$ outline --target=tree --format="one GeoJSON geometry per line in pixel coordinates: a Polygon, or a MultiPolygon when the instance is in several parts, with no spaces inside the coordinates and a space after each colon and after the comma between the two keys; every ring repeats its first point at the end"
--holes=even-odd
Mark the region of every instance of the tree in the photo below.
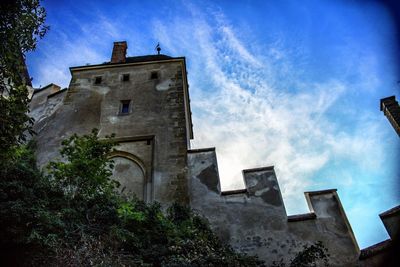
{"type": "Polygon", "coordinates": [[[112,139],[115,135],[108,136],[103,140],[99,142],[97,129],[93,129],[90,135],[84,135],[80,137],[75,134],[62,142],[62,148],[59,153],[67,161],[56,161],[50,162],[48,166],[49,172],[58,187],[64,190],[67,198],[71,201],[89,200],[95,198],[99,195],[103,195],[107,196],[114,193],[118,183],[110,179],[113,166],[112,161],[107,158],[116,143],[112,139]]]}
{"type": "Polygon", "coordinates": [[[31,128],[33,121],[28,115],[28,94],[26,85],[31,83],[24,62],[24,54],[35,49],[37,40],[43,37],[48,28],[44,23],[46,13],[37,0],[2,0],[0,5],[0,134],[0,239],[1,261],[10,262],[19,259],[25,259],[26,251],[35,252],[35,233],[42,230],[44,226],[48,226],[47,219],[49,218],[46,207],[47,195],[52,193],[42,181],[42,175],[36,167],[32,144],[24,144],[26,133],[33,133],[31,128]]]}
{"type": "Polygon", "coordinates": [[[28,115],[28,92],[26,86],[30,81],[26,74],[27,73],[24,58],[24,54],[29,51],[33,51],[36,47],[37,41],[44,36],[48,29],[44,24],[46,13],[43,7],[41,7],[38,0],[2,0],[0,3],[0,101],[0,162],[4,163],[6,159],[14,155],[13,150],[18,143],[25,141],[25,132],[33,133],[31,128],[33,121],[28,115]]]}
{"type": "Polygon", "coordinates": [[[36,160],[34,156],[34,145],[32,142],[25,145],[21,145],[14,149],[13,161],[9,161],[0,168],[0,266],[11,266],[20,265],[24,262],[30,262],[33,256],[46,252],[45,247],[53,245],[54,237],[54,233],[56,228],[60,229],[62,226],[57,218],[56,213],[50,208],[57,205],[57,200],[62,197],[62,192],[57,192],[47,183],[42,174],[36,167],[36,160]]]}
{"type": "Polygon", "coordinates": [[[319,241],[315,243],[310,245],[305,245],[303,246],[303,250],[296,254],[290,264],[290,267],[309,267],[324,266],[328,266],[328,260],[329,256],[327,248],[323,245],[321,241],[319,241]]]}
{"type": "MultiPolygon", "coordinates": [[[[296,254],[294,258],[290,262],[290,267],[310,267],[325,266],[329,266],[329,258],[328,249],[323,245],[322,241],[317,241],[316,243],[303,245],[303,249],[296,254]]],[[[286,265],[282,259],[278,262],[273,262],[273,267],[285,267],[286,265]]]]}

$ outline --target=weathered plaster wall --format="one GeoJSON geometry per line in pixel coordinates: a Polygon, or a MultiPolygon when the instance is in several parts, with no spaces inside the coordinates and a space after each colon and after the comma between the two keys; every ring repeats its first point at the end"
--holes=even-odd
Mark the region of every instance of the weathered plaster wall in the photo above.
{"type": "Polygon", "coordinates": [[[186,203],[188,201],[187,190],[187,183],[186,152],[188,148],[187,131],[187,122],[185,114],[185,98],[183,73],[184,69],[184,59],[177,59],[161,62],[146,62],[146,64],[123,64],[107,66],[96,68],[84,67],[71,69],[72,77],[70,85],[62,104],[51,113],[32,109],[33,113],[41,114],[41,124],[36,124],[38,147],[37,155],[39,165],[43,166],[50,160],[58,156],[58,150],[62,140],[74,133],[81,134],[89,133],[92,128],[98,128],[100,137],[115,133],[117,138],[129,143],[129,140],[149,140],[151,149],[151,155],[135,146],[125,146],[124,151],[133,154],[145,163],[147,172],[146,183],[151,188],[147,189],[148,200],[154,200],[167,204],[175,200],[186,203]],[[121,100],[131,100],[130,114],[120,114],[121,100]],[[122,74],[130,74],[130,81],[122,81],[122,74]],[[151,72],[158,72],[158,79],[151,79],[151,72]],[[95,77],[102,77],[101,84],[95,85],[95,77]]]}
{"type": "Polygon", "coordinates": [[[35,119],[36,127],[45,119],[51,116],[61,105],[66,93],[66,90],[60,90],[59,86],[51,84],[42,90],[38,90],[33,94],[29,104],[30,112],[30,116],[35,119]]]}
{"type": "Polygon", "coordinates": [[[139,164],[133,160],[126,157],[116,156],[112,158],[114,162],[113,178],[120,183],[119,192],[124,195],[130,197],[128,196],[136,195],[139,199],[143,200],[145,197],[144,193],[145,183],[145,175],[143,170],[139,164]]]}
{"type": "Polygon", "coordinates": [[[121,184],[120,189],[123,194],[129,196],[135,193],[138,198],[148,202],[153,201],[154,196],[152,191],[153,185],[152,173],[153,165],[153,148],[154,141],[152,136],[141,138],[118,138],[119,145],[116,147],[116,151],[112,152],[110,156],[115,161],[115,176],[118,175],[117,179],[121,184]],[[121,166],[118,166],[117,158],[123,158],[136,165],[134,169],[126,170],[120,170],[121,166]]]}
{"type": "Polygon", "coordinates": [[[188,164],[190,176],[190,202],[191,206],[209,219],[212,226],[224,241],[229,242],[236,250],[258,255],[269,264],[282,258],[286,263],[306,244],[310,244],[316,241],[322,241],[328,249],[331,256],[330,266],[355,266],[358,259],[358,248],[335,190],[330,190],[306,193],[306,198],[310,206],[310,214],[287,216],[277,180],[274,172],[273,167],[247,170],[243,171],[246,189],[227,192],[220,192],[217,162],[214,149],[194,150],[188,152],[188,164]]]}

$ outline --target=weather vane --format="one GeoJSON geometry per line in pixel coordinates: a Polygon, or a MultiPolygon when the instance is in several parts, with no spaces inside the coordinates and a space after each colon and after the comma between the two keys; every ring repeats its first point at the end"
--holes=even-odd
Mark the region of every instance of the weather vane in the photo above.
{"type": "Polygon", "coordinates": [[[159,55],[160,55],[161,48],[159,43],[158,41],[156,48],[158,56],[159,55]]]}

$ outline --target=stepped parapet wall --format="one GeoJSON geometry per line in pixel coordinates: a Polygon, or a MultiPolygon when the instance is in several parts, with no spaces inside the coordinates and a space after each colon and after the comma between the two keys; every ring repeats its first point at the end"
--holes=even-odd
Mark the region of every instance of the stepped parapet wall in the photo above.
{"type": "MultiPolygon", "coordinates": [[[[338,195],[336,189],[305,192],[305,197],[309,207],[310,213],[287,216],[279,185],[273,166],[261,168],[243,170],[245,188],[236,190],[221,192],[215,148],[188,150],[189,186],[190,206],[208,218],[213,228],[222,240],[229,243],[236,250],[250,254],[257,255],[269,265],[282,259],[287,264],[304,245],[322,241],[330,255],[329,266],[380,266],[371,264],[371,260],[363,261],[359,248],[338,195]]],[[[390,235],[394,236],[398,234],[399,209],[395,209],[380,215],[390,235]]],[[[385,247],[382,251],[388,251],[385,247]]]]}

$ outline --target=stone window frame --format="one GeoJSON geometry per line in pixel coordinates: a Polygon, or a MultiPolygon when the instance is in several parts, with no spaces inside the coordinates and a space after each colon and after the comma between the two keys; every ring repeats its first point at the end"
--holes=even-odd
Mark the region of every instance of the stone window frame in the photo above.
{"type": "Polygon", "coordinates": [[[121,100],[120,102],[120,106],[118,115],[127,115],[131,113],[131,108],[132,110],[131,103],[132,101],[129,99],[125,100],[121,100]],[[126,106],[127,104],[127,111],[125,111],[125,106],[126,108],[125,104],[126,106]]]}

